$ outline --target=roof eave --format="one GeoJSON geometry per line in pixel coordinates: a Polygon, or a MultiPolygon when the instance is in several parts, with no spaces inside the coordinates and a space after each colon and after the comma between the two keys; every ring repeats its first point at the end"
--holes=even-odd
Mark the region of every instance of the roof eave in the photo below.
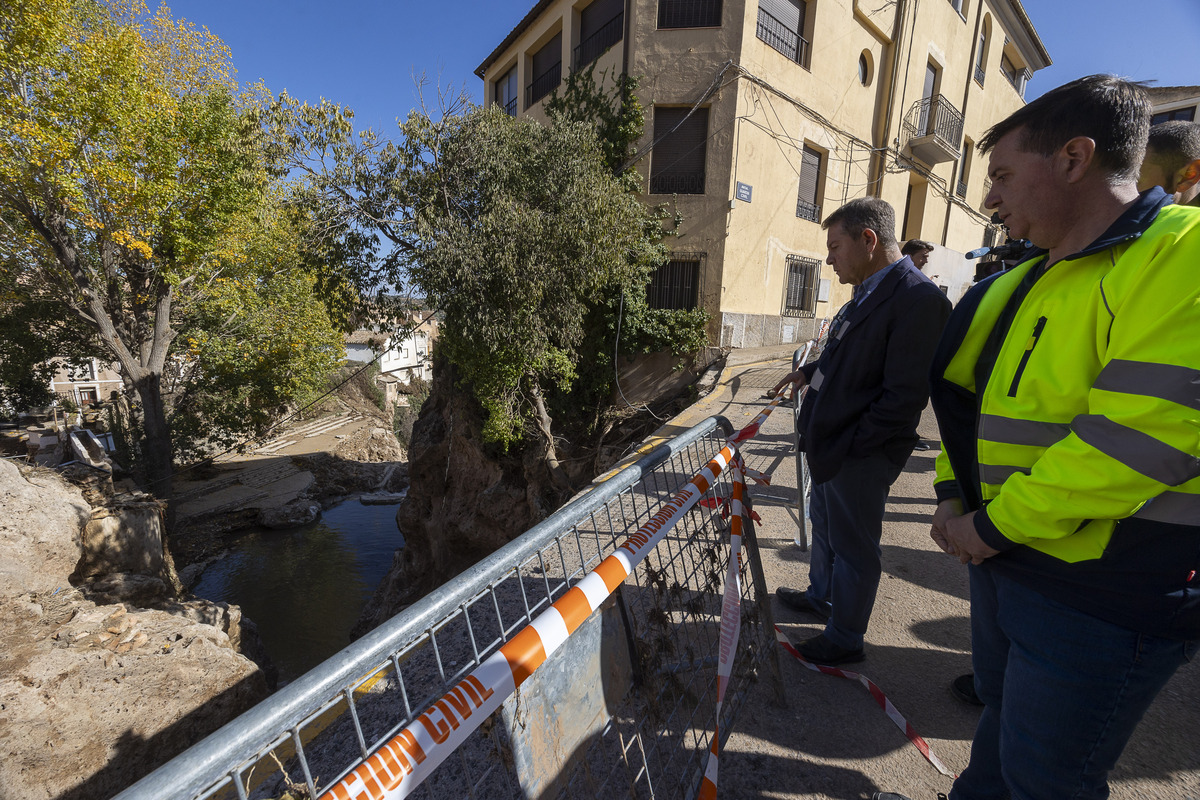
{"type": "Polygon", "coordinates": [[[540,0],[537,4],[533,7],[510,33],[505,38],[501,43],[475,70],[475,74],[482,80],[487,70],[515,41],[524,31],[528,29],[539,16],[552,4],[553,0],[540,0]]]}

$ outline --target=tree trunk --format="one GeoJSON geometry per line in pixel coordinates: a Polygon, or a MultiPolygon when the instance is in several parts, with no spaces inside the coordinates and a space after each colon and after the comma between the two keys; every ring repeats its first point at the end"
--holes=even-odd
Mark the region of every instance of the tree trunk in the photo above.
{"type": "Polygon", "coordinates": [[[171,503],[172,487],[172,443],[161,390],[161,374],[145,371],[134,384],[142,404],[143,432],[141,451],[146,477],[145,490],[167,503],[167,530],[173,528],[174,516],[173,503],[171,503]]]}
{"type": "Polygon", "coordinates": [[[558,459],[551,427],[552,421],[548,414],[539,384],[535,376],[529,376],[530,392],[533,398],[536,412],[536,418],[539,430],[543,436],[545,449],[544,460],[554,482],[559,489],[565,492],[570,492],[570,483],[558,459]]]}

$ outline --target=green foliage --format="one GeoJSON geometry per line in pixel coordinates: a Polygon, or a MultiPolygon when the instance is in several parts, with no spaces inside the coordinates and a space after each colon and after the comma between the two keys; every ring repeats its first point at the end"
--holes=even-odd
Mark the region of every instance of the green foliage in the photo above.
{"type": "Polygon", "coordinates": [[[420,173],[411,185],[424,191],[417,199],[410,272],[429,300],[446,315],[440,345],[488,411],[486,438],[505,447],[520,437],[524,419],[533,413],[536,394],[552,386],[563,392],[576,378],[574,363],[590,355],[578,349],[585,338],[584,321],[591,307],[602,300],[604,289],[628,282],[640,266],[662,260],[662,249],[645,235],[645,209],[604,164],[593,127],[564,120],[547,128],[530,119],[514,119],[494,106],[435,121],[422,114],[414,114],[403,124],[409,168],[420,173]]]}
{"type": "Polygon", "coordinates": [[[215,447],[225,448],[246,437],[261,433],[299,399],[317,393],[324,385],[326,376],[338,366],[345,354],[340,335],[331,325],[324,307],[314,295],[314,278],[305,272],[280,266],[277,270],[259,269],[238,278],[221,278],[185,320],[180,335],[180,357],[167,377],[171,400],[170,417],[177,457],[186,460],[198,457],[215,447]]]}
{"type": "Polygon", "coordinates": [[[1,326],[41,310],[43,320],[56,317],[70,337],[38,341],[43,331],[30,331],[17,339],[40,357],[53,350],[67,357],[99,352],[119,365],[134,416],[127,424],[138,440],[133,452],[145,462],[147,486],[165,493],[174,456],[188,456],[260,429],[269,415],[312,384],[341,351],[324,306],[312,298],[323,288],[298,244],[319,220],[288,203],[289,186],[270,168],[258,90],[238,91],[226,46],[207,31],[173,19],[164,5],[151,15],[140,0],[13,0],[0,5],[0,260],[11,273],[0,301],[1,326]]]}
{"type": "MultiPolygon", "coordinates": [[[[694,353],[707,344],[706,326],[710,316],[703,310],[651,309],[646,301],[646,290],[656,267],[666,261],[666,248],[660,248],[661,258],[636,262],[626,282],[606,287],[601,301],[593,305],[587,316],[587,340],[581,349],[586,354],[582,361],[580,378],[571,398],[555,398],[556,413],[563,414],[605,404],[614,386],[614,348],[627,355],[668,350],[678,355],[694,353]]],[[[547,112],[556,124],[579,123],[593,126],[601,143],[605,165],[618,176],[627,192],[639,193],[643,178],[632,166],[638,143],[644,133],[645,113],[636,96],[639,80],[624,73],[611,80],[606,73],[594,76],[594,64],[569,76],[561,96],[555,91],[547,102],[547,112]]],[[[665,206],[646,207],[641,224],[645,240],[660,243],[674,234],[682,220],[669,214],[665,206]]]]}
{"type": "Polygon", "coordinates": [[[643,135],[645,123],[644,111],[635,95],[639,84],[638,78],[622,73],[616,77],[608,89],[609,79],[607,72],[602,72],[598,79],[594,76],[595,61],[581,71],[573,71],[568,75],[562,95],[555,89],[544,104],[548,115],[554,124],[580,122],[594,126],[605,165],[617,176],[627,176],[633,180],[632,190],[637,191],[640,179],[636,172],[629,169],[638,142],[643,135]]]}

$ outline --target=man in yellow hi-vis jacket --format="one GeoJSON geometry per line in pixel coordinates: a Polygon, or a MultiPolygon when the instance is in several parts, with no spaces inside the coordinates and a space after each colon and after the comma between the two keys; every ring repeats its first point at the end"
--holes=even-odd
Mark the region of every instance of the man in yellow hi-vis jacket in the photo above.
{"type": "Polygon", "coordinates": [[[931,396],[944,441],[935,484],[939,503],[930,534],[940,547],[970,567],[975,688],[985,706],[975,735],[970,764],[954,784],[950,800],[1108,798],[1107,777],[1148,705],[1177,668],[1195,654],[1200,640],[1200,255],[1200,210],[1176,206],[1158,187],[1138,194],[1136,182],[1149,126],[1149,103],[1140,86],[1109,76],[1091,76],[1051,91],[990,129],[979,148],[990,155],[988,208],[996,209],[1012,235],[1034,243],[1021,264],[972,288],[951,316],[933,363],[931,396]]]}

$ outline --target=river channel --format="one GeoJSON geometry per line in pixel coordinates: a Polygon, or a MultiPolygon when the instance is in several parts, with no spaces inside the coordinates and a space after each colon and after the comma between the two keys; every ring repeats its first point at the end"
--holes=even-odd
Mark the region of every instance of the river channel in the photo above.
{"type": "Polygon", "coordinates": [[[206,568],[192,592],[200,598],[240,605],[244,615],[255,622],[267,651],[278,668],[281,684],[295,679],[349,644],[349,634],[365,605],[391,565],[394,551],[404,543],[395,523],[397,505],[363,505],[355,498],[327,510],[317,522],[287,530],[249,529],[237,539],[229,555],[206,568]]]}

